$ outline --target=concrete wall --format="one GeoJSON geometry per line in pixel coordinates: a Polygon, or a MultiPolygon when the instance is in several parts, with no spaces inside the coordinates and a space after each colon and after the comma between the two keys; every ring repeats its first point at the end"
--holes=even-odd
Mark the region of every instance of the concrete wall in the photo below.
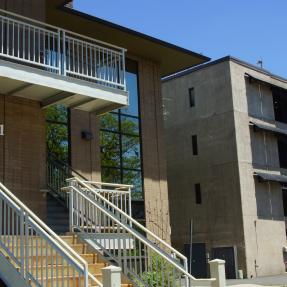
{"type": "Polygon", "coordinates": [[[244,228],[245,245],[246,251],[248,276],[279,274],[284,272],[283,256],[282,249],[286,243],[285,226],[282,199],[282,191],[279,183],[258,183],[257,179],[254,180],[253,175],[254,170],[259,169],[265,171],[270,171],[275,173],[280,171],[276,137],[267,133],[257,132],[249,128],[249,121],[264,121],[271,124],[275,124],[273,107],[272,94],[269,86],[257,82],[251,83],[245,79],[244,74],[248,73],[267,81],[270,77],[246,67],[231,62],[231,70],[233,95],[238,157],[238,162],[240,174],[242,205],[244,228]]]}
{"type": "Polygon", "coordinates": [[[44,218],[46,213],[46,203],[45,194],[39,191],[45,187],[45,168],[46,156],[45,119],[44,112],[40,107],[39,103],[11,96],[0,96],[0,122],[4,124],[5,136],[0,137],[0,180],[17,196],[37,214],[44,218]]]}
{"type": "Polygon", "coordinates": [[[189,243],[189,220],[193,219],[193,242],[205,243],[209,254],[214,247],[237,247],[238,265],[241,270],[245,265],[244,242],[239,178],[236,149],[236,141],[234,123],[233,106],[229,62],[224,62],[205,69],[198,70],[190,74],[164,83],[163,88],[165,115],[165,125],[168,165],[168,179],[172,234],[172,242],[178,250],[183,250],[184,243],[189,243]],[[202,198],[202,204],[196,204],[194,186],[197,182],[201,184],[202,198]],[[193,157],[191,135],[198,135],[198,155],[193,157]],[[188,89],[194,86],[195,96],[195,107],[190,108],[188,89]]]}
{"type": "Polygon", "coordinates": [[[212,247],[236,246],[238,269],[243,269],[245,276],[260,276],[284,273],[283,254],[282,249],[286,241],[281,185],[277,183],[259,183],[253,176],[255,170],[268,171],[273,173],[286,172],[279,167],[277,139],[274,135],[259,131],[255,133],[249,125],[250,121],[273,125],[287,130],[287,125],[275,122],[274,117],[272,93],[269,85],[256,82],[251,83],[245,78],[245,73],[279,86],[286,88],[287,84],[238,62],[230,59],[194,71],[188,75],[184,75],[164,83],[163,90],[164,99],[166,140],[168,151],[168,178],[172,233],[172,241],[175,246],[182,250],[184,243],[189,243],[189,220],[193,218],[194,230],[193,242],[206,243],[208,252],[212,247]],[[200,183],[202,191],[202,205],[195,204],[194,183],[200,183]],[[197,134],[199,156],[193,156],[191,136],[197,134]],[[188,90],[193,86],[195,91],[195,107],[190,108],[188,90]]]}

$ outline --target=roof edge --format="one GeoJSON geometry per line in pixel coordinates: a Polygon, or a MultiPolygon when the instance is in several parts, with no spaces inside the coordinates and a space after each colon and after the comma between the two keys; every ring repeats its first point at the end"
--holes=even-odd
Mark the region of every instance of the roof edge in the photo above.
{"type": "Polygon", "coordinates": [[[287,79],[272,73],[265,69],[262,69],[254,65],[235,57],[229,55],[227,56],[226,56],[210,62],[201,64],[194,67],[192,67],[181,72],[162,78],[162,82],[166,82],[189,74],[202,69],[227,61],[231,61],[238,64],[256,71],[271,77],[282,82],[287,83],[287,79]]]}
{"type": "Polygon", "coordinates": [[[181,52],[198,58],[202,60],[203,64],[211,60],[212,59],[204,55],[197,53],[187,49],[176,45],[145,34],[131,29],[114,23],[83,12],[70,8],[66,6],[70,1],[71,0],[65,0],[62,4],[58,6],[58,10],[59,9],[65,12],[73,14],[91,21],[96,21],[111,28],[115,29],[120,30],[123,32],[125,32],[137,37],[146,39],[147,40],[163,46],[167,47],[171,49],[177,50],[181,52]]]}

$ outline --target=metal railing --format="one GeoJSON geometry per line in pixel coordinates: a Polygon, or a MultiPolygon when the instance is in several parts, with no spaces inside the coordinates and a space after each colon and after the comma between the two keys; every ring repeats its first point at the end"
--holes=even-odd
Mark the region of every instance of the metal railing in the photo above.
{"type": "Polygon", "coordinates": [[[87,287],[92,283],[98,287],[103,285],[92,275],[88,271],[88,264],[65,242],[58,236],[0,182],[0,252],[4,253],[19,270],[24,279],[33,286],[69,286],[73,287],[82,286],[87,287]]]}
{"type": "Polygon", "coordinates": [[[91,188],[83,190],[89,196],[94,197],[94,193],[98,193],[100,194],[123,211],[131,216],[132,214],[131,195],[132,185],[119,184],[98,182],[94,181],[90,181],[76,171],[69,165],[67,163],[57,159],[53,154],[49,153],[47,156],[46,171],[47,186],[54,196],[61,200],[68,208],[69,204],[68,202],[69,198],[67,192],[65,192],[65,188],[67,184],[66,180],[75,176],[79,178],[91,188]]]}
{"type": "Polygon", "coordinates": [[[125,66],[125,49],[106,43],[69,31],[50,25],[0,9],[0,56],[5,59],[31,66],[43,69],[50,72],[69,77],[75,78],[126,91],[125,66]]]}
{"type": "Polygon", "coordinates": [[[214,279],[196,279],[187,272],[187,258],[139,223],[99,193],[94,193],[94,198],[89,197],[86,192],[88,188],[92,194],[94,190],[86,183],[77,178],[69,180],[70,191],[69,196],[71,229],[79,231],[84,238],[97,249],[101,250],[105,256],[110,258],[120,266],[125,274],[138,286],[163,286],[167,287],[180,286],[209,286],[214,279]]]}

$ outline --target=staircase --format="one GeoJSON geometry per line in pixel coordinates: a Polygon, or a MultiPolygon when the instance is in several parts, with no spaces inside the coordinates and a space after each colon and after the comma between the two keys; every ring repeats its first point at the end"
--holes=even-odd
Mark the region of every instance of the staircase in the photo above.
{"type": "Polygon", "coordinates": [[[48,185],[52,195],[48,199],[49,207],[48,226],[44,223],[3,185],[0,183],[0,236],[0,277],[4,275],[1,269],[9,268],[15,279],[8,287],[28,286],[69,287],[103,287],[101,269],[108,265],[115,265],[121,267],[122,273],[121,285],[128,287],[135,286],[144,287],[148,286],[169,287],[210,286],[214,279],[196,279],[187,272],[187,258],[131,217],[131,186],[127,185],[111,184],[88,181],[81,177],[75,177],[69,166],[62,166],[57,162],[49,162],[47,172],[48,185]],[[57,223],[57,216],[63,216],[57,223]],[[70,233],[65,233],[68,226],[70,233]],[[22,280],[22,285],[17,284],[22,280]],[[63,235],[57,235],[55,231],[63,235]]]}
{"type": "MultiPolygon", "coordinates": [[[[30,271],[34,278],[38,279],[42,286],[85,286],[83,278],[75,278],[73,268],[67,264],[62,264],[60,258],[55,255],[50,249],[45,246],[42,246],[40,251],[37,245],[40,241],[39,237],[32,236],[28,239],[31,245],[27,245],[30,255],[28,258],[30,265],[30,271]],[[40,254],[36,255],[37,249],[40,254]]],[[[90,250],[88,245],[79,241],[76,235],[60,236],[60,238],[70,246],[74,250],[78,253],[81,258],[87,262],[88,266],[88,272],[102,283],[102,278],[101,269],[109,265],[106,261],[101,258],[97,253],[90,250]]],[[[123,279],[121,286],[124,287],[132,287],[132,284],[129,283],[127,279],[123,279]]],[[[5,248],[0,248],[0,252],[9,260],[10,260],[9,254],[5,250],[5,248]]],[[[29,280],[29,286],[36,286],[38,285],[31,280],[29,280]]],[[[92,279],[89,279],[88,286],[99,286],[97,285],[93,285],[92,279]]],[[[17,247],[10,244],[9,249],[14,248],[17,254],[17,247]]],[[[20,272],[20,267],[16,264],[12,265],[20,272]]],[[[20,238],[15,237],[14,240],[20,242],[20,238]]]]}

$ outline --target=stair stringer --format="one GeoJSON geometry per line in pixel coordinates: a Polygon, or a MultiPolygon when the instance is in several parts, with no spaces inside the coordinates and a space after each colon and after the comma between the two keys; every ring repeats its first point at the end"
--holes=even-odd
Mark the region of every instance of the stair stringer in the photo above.
{"type": "Polygon", "coordinates": [[[30,287],[32,286],[28,284],[17,270],[9,261],[4,255],[1,251],[0,254],[0,267],[1,265],[0,272],[0,277],[3,282],[8,286],[6,287],[30,287]]]}

